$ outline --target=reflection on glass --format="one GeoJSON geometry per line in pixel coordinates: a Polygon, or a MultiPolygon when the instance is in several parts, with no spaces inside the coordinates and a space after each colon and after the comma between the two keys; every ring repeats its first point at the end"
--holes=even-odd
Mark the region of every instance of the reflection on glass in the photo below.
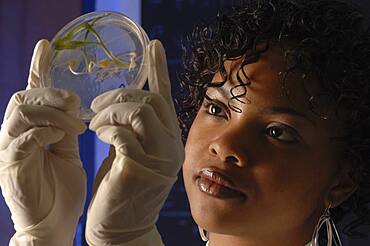
{"type": "Polygon", "coordinates": [[[75,92],[81,98],[81,118],[86,121],[90,121],[94,114],[90,109],[90,104],[95,97],[107,91],[121,87],[142,88],[145,82],[147,75],[147,63],[146,50],[149,40],[142,28],[123,14],[114,12],[93,12],[82,16],[72,21],[59,31],[52,41],[52,56],[49,68],[46,74],[43,75],[43,85],[57,88],[61,88],[75,92]]]}

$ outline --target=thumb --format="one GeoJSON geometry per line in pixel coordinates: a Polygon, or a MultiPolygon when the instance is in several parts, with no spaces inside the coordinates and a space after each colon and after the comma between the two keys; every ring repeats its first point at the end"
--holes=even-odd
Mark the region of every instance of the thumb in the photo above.
{"type": "Polygon", "coordinates": [[[150,64],[148,78],[148,82],[150,91],[157,93],[163,96],[166,101],[173,111],[175,111],[171,94],[171,84],[168,71],[167,64],[166,56],[164,48],[162,44],[159,40],[152,40],[148,46],[149,54],[149,62],[150,64]]]}
{"type": "Polygon", "coordinates": [[[47,39],[42,39],[36,44],[31,61],[29,74],[28,81],[27,89],[45,87],[45,81],[42,81],[42,77],[46,74],[49,64],[51,57],[51,48],[50,43],[47,39]]]}
{"type": "Polygon", "coordinates": [[[1,161],[5,163],[17,163],[21,160],[25,158],[36,151],[37,149],[42,148],[47,145],[60,141],[64,137],[65,133],[61,130],[53,127],[35,127],[22,134],[9,143],[6,149],[0,150],[1,157],[1,161]]]}
{"type": "Polygon", "coordinates": [[[111,169],[113,162],[115,158],[115,147],[112,145],[111,145],[109,150],[109,154],[107,158],[105,158],[99,169],[94,181],[93,188],[93,193],[91,194],[95,194],[101,182],[106,175],[111,169]]]}

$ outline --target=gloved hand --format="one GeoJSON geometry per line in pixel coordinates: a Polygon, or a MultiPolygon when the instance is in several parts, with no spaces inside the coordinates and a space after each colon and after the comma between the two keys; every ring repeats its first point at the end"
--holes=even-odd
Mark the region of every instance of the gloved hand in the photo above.
{"type": "Polygon", "coordinates": [[[0,134],[0,184],[3,196],[11,212],[16,232],[10,241],[10,245],[55,246],[73,245],[73,240],[78,220],[83,211],[86,189],[86,176],[80,160],[77,135],[82,133],[87,126],[77,117],[79,112],[79,97],[62,89],[42,88],[36,88],[41,86],[40,75],[47,67],[50,56],[50,45],[48,41],[42,40],[36,45],[31,63],[29,80],[27,90],[18,92],[13,95],[6,110],[0,134]]]}
{"type": "Polygon", "coordinates": [[[149,46],[149,54],[150,68],[148,80],[150,91],[130,89],[119,89],[108,92],[96,98],[92,104],[92,110],[98,114],[90,122],[90,129],[96,132],[98,137],[103,141],[111,145],[110,155],[103,163],[95,180],[93,197],[87,214],[86,238],[89,245],[97,246],[104,245],[162,245],[161,239],[155,225],[160,210],[173,184],[177,178],[177,174],[182,164],[184,156],[184,151],[174,107],[171,97],[171,92],[164,49],[159,40],[153,40],[149,46]]]}

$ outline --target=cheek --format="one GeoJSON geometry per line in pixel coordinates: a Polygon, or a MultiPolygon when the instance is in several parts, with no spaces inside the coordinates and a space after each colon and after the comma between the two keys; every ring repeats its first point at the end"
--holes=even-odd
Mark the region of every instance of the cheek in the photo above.
{"type": "Polygon", "coordinates": [[[192,180],[194,173],[195,166],[197,163],[197,159],[199,162],[200,156],[198,155],[202,152],[202,148],[203,144],[199,142],[201,141],[200,140],[199,131],[196,124],[196,120],[195,120],[189,132],[185,147],[185,159],[183,165],[183,175],[185,187],[189,199],[191,199],[191,192],[190,188],[192,180]]]}
{"type": "Polygon", "coordinates": [[[259,203],[262,210],[270,210],[274,215],[270,215],[280,221],[291,220],[292,224],[303,221],[312,216],[318,208],[322,207],[328,184],[328,177],[329,169],[325,159],[321,156],[316,156],[303,151],[301,152],[291,153],[288,155],[273,156],[253,169],[253,176],[255,181],[256,193],[256,202],[259,203]],[[282,214],[281,211],[290,211],[282,214]]]}
{"type": "Polygon", "coordinates": [[[192,174],[190,166],[186,159],[185,160],[183,164],[182,171],[184,183],[185,188],[187,196],[190,201],[191,195],[190,191],[190,187],[192,180],[192,174]]]}
{"type": "Polygon", "coordinates": [[[185,148],[185,157],[188,161],[186,162],[190,162],[193,163],[193,161],[198,159],[207,152],[204,152],[208,149],[207,140],[210,135],[208,131],[209,128],[202,126],[204,125],[200,115],[200,113],[199,112],[193,123],[190,129],[186,143],[185,148]]]}
{"type": "Polygon", "coordinates": [[[183,165],[183,173],[184,183],[188,199],[189,199],[190,207],[194,219],[197,223],[201,223],[201,219],[204,214],[204,205],[202,201],[202,195],[199,194],[199,190],[195,183],[194,177],[197,173],[199,168],[206,164],[208,160],[207,158],[208,148],[209,145],[207,141],[212,135],[209,130],[209,128],[204,127],[204,121],[198,115],[194,121],[189,133],[185,147],[185,159],[183,165]]]}
{"type": "Polygon", "coordinates": [[[195,172],[195,164],[194,159],[196,159],[196,152],[193,145],[188,140],[186,145],[185,148],[185,158],[182,169],[183,171],[183,176],[184,184],[190,207],[191,212],[194,220],[198,223],[199,223],[198,219],[196,219],[200,216],[198,216],[199,213],[197,208],[199,207],[199,202],[197,198],[195,189],[195,185],[193,184],[194,180],[193,180],[195,172]]]}

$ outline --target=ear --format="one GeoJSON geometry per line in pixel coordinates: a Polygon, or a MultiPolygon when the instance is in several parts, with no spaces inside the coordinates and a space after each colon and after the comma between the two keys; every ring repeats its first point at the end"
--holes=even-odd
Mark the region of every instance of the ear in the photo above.
{"type": "Polygon", "coordinates": [[[350,163],[343,163],[340,165],[341,170],[339,171],[337,176],[335,179],[335,181],[329,190],[325,203],[325,204],[327,208],[330,204],[331,207],[336,207],[343,203],[345,201],[356,191],[358,186],[356,181],[352,174],[351,173],[351,167],[350,163]]]}

